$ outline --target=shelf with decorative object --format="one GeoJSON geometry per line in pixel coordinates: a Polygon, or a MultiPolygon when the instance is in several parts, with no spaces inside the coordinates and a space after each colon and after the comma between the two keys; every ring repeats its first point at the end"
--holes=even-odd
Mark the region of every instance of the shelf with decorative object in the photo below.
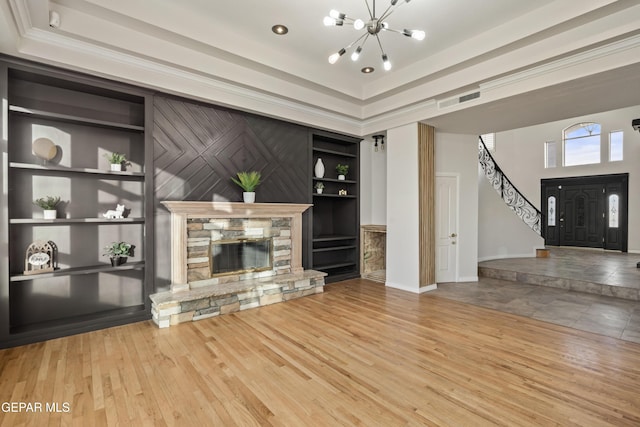
{"type": "Polygon", "coordinates": [[[343,183],[344,184],[357,184],[358,182],[359,181],[353,180],[340,180],[336,178],[319,178],[313,177],[314,181],[323,182],[343,183]]]}
{"type": "Polygon", "coordinates": [[[57,269],[52,272],[26,275],[20,274],[10,276],[10,281],[14,282],[31,280],[46,279],[54,277],[77,275],[81,275],[97,273],[113,272],[129,270],[138,270],[143,269],[145,265],[143,261],[139,261],[135,262],[128,262],[117,266],[113,266],[110,264],[102,264],[91,266],[67,268],[63,268],[57,269]]]}
{"type": "Polygon", "coordinates": [[[54,219],[34,218],[18,218],[10,219],[8,223],[18,225],[22,224],[43,225],[75,224],[105,224],[128,223],[144,223],[146,218],[138,217],[136,218],[120,218],[116,219],[94,218],[58,218],[54,219]]]}
{"type": "Polygon", "coordinates": [[[357,198],[357,196],[356,195],[352,195],[346,194],[347,195],[333,194],[325,193],[323,192],[322,194],[318,194],[318,193],[312,195],[315,197],[324,197],[345,198],[357,198]]]}
{"type": "Polygon", "coordinates": [[[325,154],[342,157],[348,157],[355,158],[359,156],[355,153],[347,152],[331,149],[327,149],[315,147],[313,149],[314,155],[318,155],[325,154]]]}
{"type": "Polygon", "coordinates": [[[0,348],[32,342],[87,330],[97,329],[150,317],[148,295],[152,293],[153,250],[153,234],[152,167],[147,167],[152,157],[152,93],[138,88],[16,59],[6,59],[0,63],[0,96],[8,101],[2,107],[5,121],[3,132],[10,137],[2,143],[8,158],[2,169],[2,181],[8,190],[2,197],[2,204],[9,208],[0,214],[2,240],[8,242],[7,250],[0,259],[0,293],[8,297],[0,300],[0,309],[9,315],[0,324],[0,348]],[[128,240],[135,248],[135,254],[123,265],[113,267],[102,254],[103,248],[114,241],[128,240]],[[56,248],[50,253],[30,252],[31,248],[48,242],[56,248]],[[115,154],[125,167],[123,171],[112,171],[109,161],[115,154]],[[43,204],[53,199],[57,204],[54,210],[43,204]],[[54,265],[39,266],[46,261],[54,265]]]}
{"type": "Polygon", "coordinates": [[[38,171],[44,173],[61,173],[102,175],[107,176],[114,179],[118,179],[118,177],[126,178],[131,177],[137,177],[142,179],[145,177],[145,173],[141,172],[117,171],[113,171],[87,168],[75,168],[51,165],[49,166],[26,163],[12,162],[9,164],[10,168],[38,171]]]}

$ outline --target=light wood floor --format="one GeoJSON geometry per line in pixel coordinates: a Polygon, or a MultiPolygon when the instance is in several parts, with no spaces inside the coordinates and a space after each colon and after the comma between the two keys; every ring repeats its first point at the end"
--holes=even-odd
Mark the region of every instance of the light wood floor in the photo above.
{"type": "Polygon", "coordinates": [[[470,305],[427,294],[419,295],[390,289],[371,281],[355,280],[327,286],[324,294],[160,330],[146,322],[0,351],[0,402],[44,402],[69,403],[70,413],[22,413],[0,412],[0,426],[36,425],[205,425],[228,426],[273,425],[306,426],[356,425],[377,426],[418,425],[468,426],[499,425],[563,426],[640,425],[640,345],[470,305]]]}

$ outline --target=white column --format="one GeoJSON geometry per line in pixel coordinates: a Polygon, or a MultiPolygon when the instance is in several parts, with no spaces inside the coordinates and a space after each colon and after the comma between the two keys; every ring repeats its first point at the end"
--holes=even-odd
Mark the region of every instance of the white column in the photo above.
{"type": "Polygon", "coordinates": [[[388,130],[386,143],[387,171],[387,207],[386,211],[387,233],[386,264],[386,286],[419,293],[419,222],[418,214],[419,208],[418,195],[418,131],[417,122],[388,130]]]}

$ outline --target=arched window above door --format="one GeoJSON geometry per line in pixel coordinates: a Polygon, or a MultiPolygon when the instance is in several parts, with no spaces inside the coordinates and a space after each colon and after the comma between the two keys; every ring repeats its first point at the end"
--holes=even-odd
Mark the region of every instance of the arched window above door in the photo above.
{"type": "Polygon", "coordinates": [[[600,163],[601,143],[601,125],[594,122],[585,122],[572,125],[563,131],[563,166],[570,166],[600,163]]]}

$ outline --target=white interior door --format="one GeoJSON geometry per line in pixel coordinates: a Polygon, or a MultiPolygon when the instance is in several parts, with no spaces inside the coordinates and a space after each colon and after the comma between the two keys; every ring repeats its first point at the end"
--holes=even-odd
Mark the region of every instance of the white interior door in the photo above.
{"type": "Polygon", "coordinates": [[[436,283],[457,281],[457,268],[458,214],[458,176],[443,176],[438,175],[436,178],[436,196],[435,207],[436,215],[435,219],[436,223],[436,283]]]}

